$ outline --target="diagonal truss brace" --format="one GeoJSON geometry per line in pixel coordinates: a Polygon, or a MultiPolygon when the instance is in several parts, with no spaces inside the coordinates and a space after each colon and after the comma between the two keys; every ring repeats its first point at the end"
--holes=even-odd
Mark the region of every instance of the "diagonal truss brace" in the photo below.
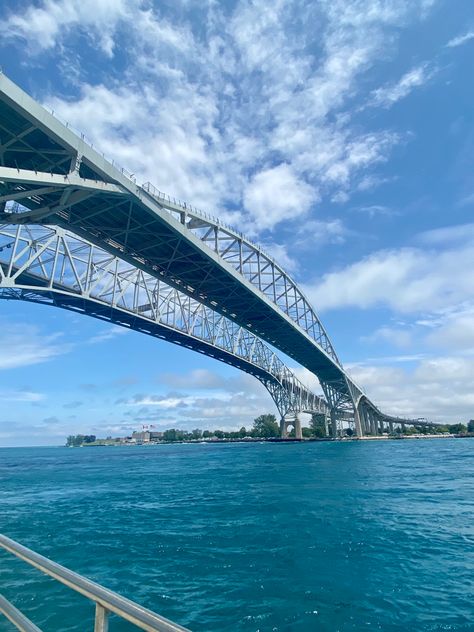
{"type": "Polygon", "coordinates": [[[204,305],[153,277],[117,258],[85,240],[56,227],[35,225],[4,226],[0,226],[0,298],[15,299],[51,304],[97,317],[175,342],[233,365],[257,377],[269,391],[282,417],[300,412],[316,412],[327,414],[328,409],[326,402],[303,385],[283,362],[260,338],[204,305]]]}

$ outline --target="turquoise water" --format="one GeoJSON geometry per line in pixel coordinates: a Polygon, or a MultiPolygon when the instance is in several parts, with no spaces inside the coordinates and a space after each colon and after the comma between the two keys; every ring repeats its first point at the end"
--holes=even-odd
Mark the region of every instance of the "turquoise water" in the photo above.
{"type": "MultiPolygon", "coordinates": [[[[474,439],[292,444],[167,445],[150,447],[69,449],[61,448],[0,449],[0,532],[194,630],[271,631],[474,631],[474,439]]],[[[9,556],[0,553],[0,590],[47,632],[92,630],[92,608],[89,602],[9,556]]],[[[110,632],[136,629],[114,618],[110,632]]],[[[2,619],[0,632],[12,629],[2,619]]]]}

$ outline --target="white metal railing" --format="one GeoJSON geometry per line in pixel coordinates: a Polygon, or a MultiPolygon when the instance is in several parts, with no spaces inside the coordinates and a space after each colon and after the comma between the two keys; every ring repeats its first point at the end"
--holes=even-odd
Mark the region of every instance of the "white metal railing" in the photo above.
{"type": "MultiPolygon", "coordinates": [[[[20,544],[0,533],[0,547],[89,599],[95,603],[95,617],[94,632],[108,632],[108,614],[113,613],[130,622],[140,629],[152,632],[189,632],[187,629],[96,583],[64,567],[20,544]]],[[[41,630],[28,619],[6,599],[0,595],[0,613],[4,614],[21,632],[41,632],[41,630]]]]}
{"type": "Polygon", "coordinates": [[[186,211],[210,221],[225,230],[232,232],[236,236],[245,241],[262,254],[283,272],[283,271],[272,256],[266,252],[262,246],[251,240],[240,231],[234,227],[226,223],[209,213],[175,197],[161,191],[150,182],[143,183],[141,188],[154,197],[168,202],[186,211]]]}

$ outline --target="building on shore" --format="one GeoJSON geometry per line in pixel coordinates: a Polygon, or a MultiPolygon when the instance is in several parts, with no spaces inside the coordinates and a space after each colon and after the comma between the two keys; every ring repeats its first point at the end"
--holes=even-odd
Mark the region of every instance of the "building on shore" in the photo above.
{"type": "Polygon", "coordinates": [[[148,430],[145,429],[141,431],[134,431],[131,438],[132,442],[134,442],[138,444],[142,444],[158,442],[163,440],[163,432],[148,430]]]}

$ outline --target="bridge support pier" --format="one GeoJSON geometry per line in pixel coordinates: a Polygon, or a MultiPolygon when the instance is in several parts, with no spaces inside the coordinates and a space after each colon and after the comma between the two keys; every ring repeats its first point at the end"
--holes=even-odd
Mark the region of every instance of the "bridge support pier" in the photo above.
{"type": "Polygon", "coordinates": [[[330,415],[331,435],[333,439],[337,439],[337,423],[336,410],[331,408],[330,415]]]}
{"type": "Polygon", "coordinates": [[[356,433],[356,437],[364,437],[364,420],[362,407],[356,406],[354,408],[354,424],[356,433]]]}
{"type": "Polygon", "coordinates": [[[368,435],[372,434],[372,430],[371,423],[370,413],[368,409],[364,409],[365,419],[365,434],[368,435]]]}
{"type": "Polygon", "coordinates": [[[364,409],[365,432],[365,435],[367,435],[371,434],[371,430],[370,421],[369,411],[366,409],[364,409]]]}
{"type": "Polygon", "coordinates": [[[281,438],[288,438],[288,427],[293,426],[295,433],[295,440],[302,440],[302,429],[301,422],[297,414],[287,414],[281,418],[280,423],[280,434],[281,438]]]}
{"type": "Polygon", "coordinates": [[[363,436],[363,426],[362,428],[363,423],[361,418],[362,414],[362,411],[357,408],[359,407],[355,407],[354,410],[354,423],[355,427],[356,435],[359,438],[363,436]]]}
{"type": "Polygon", "coordinates": [[[390,434],[392,434],[394,430],[394,426],[393,422],[390,421],[389,424],[389,430],[390,434]]]}
{"type": "Polygon", "coordinates": [[[371,431],[372,435],[377,436],[378,434],[378,430],[377,421],[373,412],[374,411],[370,411],[369,413],[370,417],[371,431]]]}

